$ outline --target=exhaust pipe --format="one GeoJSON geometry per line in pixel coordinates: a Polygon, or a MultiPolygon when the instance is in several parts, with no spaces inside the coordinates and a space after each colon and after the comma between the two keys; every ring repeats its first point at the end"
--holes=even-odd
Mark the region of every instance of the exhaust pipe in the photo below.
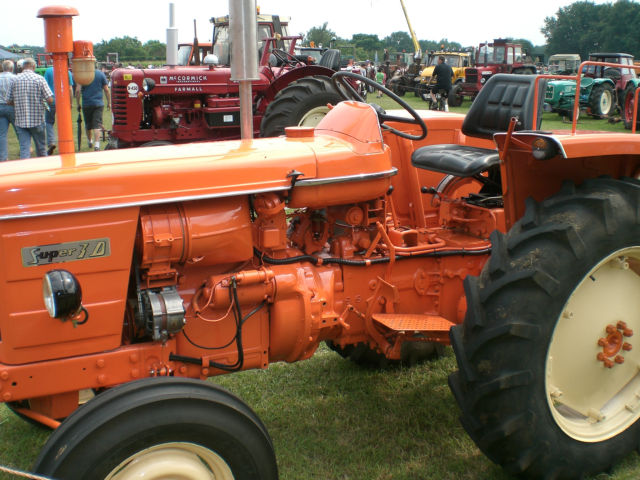
{"type": "Polygon", "coordinates": [[[176,66],[178,62],[177,63],[178,53],[178,30],[175,26],[175,16],[174,3],[169,3],[169,28],[165,31],[167,32],[166,55],[166,62],[168,66],[176,66]]]}
{"type": "Polygon", "coordinates": [[[255,0],[229,0],[229,21],[231,41],[231,56],[232,60],[231,69],[231,80],[239,83],[240,109],[241,139],[249,139],[253,138],[252,80],[259,80],[257,66],[257,17],[255,0]]]}

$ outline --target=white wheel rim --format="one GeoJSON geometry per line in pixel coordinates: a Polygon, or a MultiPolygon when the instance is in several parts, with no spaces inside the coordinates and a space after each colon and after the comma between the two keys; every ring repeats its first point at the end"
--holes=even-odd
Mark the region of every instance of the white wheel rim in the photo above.
{"type": "Polygon", "coordinates": [[[319,106],[307,111],[298,124],[298,126],[315,127],[329,111],[329,108],[326,106],[319,106]]]}
{"type": "Polygon", "coordinates": [[[611,107],[612,102],[611,93],[609,90],[604,90],[601,96],[600,101],[600,108],[602,113],[607,114],[608,114],[611,107]]]}
{"type": "Polygon", "coordinates": [[[194,444],[183,442],[177,442],[157,445],[141,451],[128,458],[119,465],[107,476],[104,480],[161,480],[165,479],[180,480],[233,480],[234,477],[227,463],[216,453],[204,447],[194,444]]]}
{"type": "Polygon", "coordinates": [[[640,417],[640,342],[636,341],[640,334],[640,321],[638,314],[640,307],[640,247],[629,247],[611,254],[590,271],[571,294],[556,324],[547,355],[545,385],[548,404],[556,424],[569,436],[582,442],[599,442],[614,437],[628,428],[640,417]],[[606,362],[614,364],[607,368],[606,362]]]}

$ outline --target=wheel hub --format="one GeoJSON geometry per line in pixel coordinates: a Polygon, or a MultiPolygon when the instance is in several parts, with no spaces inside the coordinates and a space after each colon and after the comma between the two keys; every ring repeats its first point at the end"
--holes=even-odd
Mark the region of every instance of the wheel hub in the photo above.
{"type": "Polygon", "coordinates": [[[629,329],[624,321],[618,321],[616,326],[610,324],[606,326],[605,330],[608,335],[599,339],[597,343],[602,347],[602,351],[597,354],[597,360],[603,362],[604,366],[608,368],[613,368],[616,364],[620,364],[624,363],[624,356],[619,354],[621,350],[624,351],[631,351],[632,345],[628,342],[624,341],[624,337],[632,337],[633,331],[629,329]]]}

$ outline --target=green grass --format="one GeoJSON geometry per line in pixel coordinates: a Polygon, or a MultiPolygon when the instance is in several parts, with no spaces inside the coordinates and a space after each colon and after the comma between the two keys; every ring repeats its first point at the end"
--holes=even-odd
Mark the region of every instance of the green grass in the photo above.
{"type": "MultiPolygon", "coordinates": [[[[415,367],[385,371],[362,369],[323,347],[309,360],[293,364],[276,363],[265,370],[248,371],[211,379],[241,397],[258,413],[271,434],[275,446],[281,480],[506,480],[510,477],[492,463],[475,447],[458,422],[459,412],[447,385],[447,377],[456,367],[451,349],[439,360],[415,367]]],[[[3,405],[0,409],[0,464],[26,469],[30,467],[48,435],[47,431],[25,422],[13,414],[3,405]]],[[[624,459],[611,474],[601,474],[598,479],[626,480],[637,479],[640,474],[640,456],[633,454],[624,459]]],[[[0,474],[0,479],[13,478],[0,474]]]]}
{"type": "MultiPolygon", "coordinates": [[[[261,417],[273,438],[282,480],[490,480],[510,479],[500,468],[494,465],[475,447],[458,422],[459,412],[447,385],[447,375],[457,368],[450,348],[440,360],[411,368],[382,371],[361,369],[322,346],[310,360],[293,364],[276,363],[265,370],[249,371],[215,378],[210,380],[227,388],[245,400],[261,417]]],[[[27,423],[10,412],[5,405],[0,405],[0,464],[26,470],[30,468],[49,435],[49,431],[27,423]]],[[[640,456],[635,453],[623,459],[611,473],[597,475],[597,479],[628,480],[640,478],[640,456]]],[[[611,125],[604,120],[580,119],[580,128],[624,131],[620,124],[611,125]]],[[[569,128],[555,114],[544,114],[543,129],[569,128]]],[[[407,94],[404,98],[416,108],[425,108],[425,101],[407,94]]],[[[395,108],[389,98],[371,99],[385,108],[395,108]]],[[[468,102],[451,111],[464,112],[469,107],[468,102]]],[[[110,128],[110,114],[105,111],[105,128],[110,128]]],[[[16,478],[0,472],[0,480],[16,478]]],[[[86,150],[86,137],[82,138],[86,150]]]]}

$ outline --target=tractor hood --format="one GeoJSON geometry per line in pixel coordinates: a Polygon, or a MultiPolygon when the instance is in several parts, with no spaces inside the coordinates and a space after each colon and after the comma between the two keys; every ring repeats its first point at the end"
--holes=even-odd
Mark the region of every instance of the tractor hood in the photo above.
{"type": "Polygon", "coordinates": [[[290,136],[246,141],[212,142],[71,154],[0,163],[0,219],[17,218],[191,200],[291,189],[293,180],[298,190],[313,185],[359,181],[363,178],[388,178],[395,174],[388,149],[383,145],[375,111],[370,106],[353,102],[345,102],[324,118],[322,131],[302,128],[291,130],[290,136]]]}

